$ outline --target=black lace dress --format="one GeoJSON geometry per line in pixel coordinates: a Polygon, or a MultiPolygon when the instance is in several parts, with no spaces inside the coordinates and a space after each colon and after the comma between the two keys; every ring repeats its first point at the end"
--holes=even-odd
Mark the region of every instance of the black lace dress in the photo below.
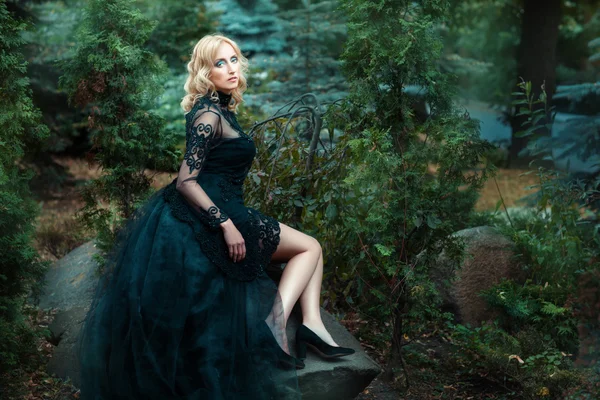
{"type": "Polygon", "coordinates": [[[215,103],[207,96],[200,98],[186,116],[186,152],[177,179],[152,195],[127,223],[108,258],[111,274],[103,277],[80,336],[81,399],[187,399],[300,399],[296,371],[281,367],[278,362],[281,353],[272,337],[268,341],[259,326],[264,319],[282,340],[286,340],[280,299],[276,284],[263,272],[279,242],[280,227],[276,220],[244,205],[242,186],[256,152],[253,140],[245,134],[227,106],[230,96],[219,92],[219,102],[215,103]],[[235,263],[231,259],[219,224],[229,217],[244,238],[247,252],[244,260],[235,263]]]}

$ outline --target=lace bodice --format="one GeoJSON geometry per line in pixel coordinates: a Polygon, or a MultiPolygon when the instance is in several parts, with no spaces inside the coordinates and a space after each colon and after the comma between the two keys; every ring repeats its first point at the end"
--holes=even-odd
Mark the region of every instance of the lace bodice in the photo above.
{"type": "Polygon", "coordinates": [[[200,98],[186,116],[186,151],[177,178],[164,189],[164,198],[169,204],[173,215],[192,227],[205,255],[230,277],[245,281],[251,280],[261,273],[269,262],[279,243],[280,226],[276,220],[244,205],[242,187],[256,153],[256,148],[251,138],[245,134],[239,125],[233,112],[227,109],[228,99],[219,92],[219,101],[214,102],[207,96],[200,98]],[[244,238],[246,245],[246,258],[234,263],[228,254],[228,247],[219,225],[230,218],[244,238]]]}
{"type": "MultiPolygon", "coordinates": [[[[218,91],[219,99],[216,103],[206,95],[198,100],[186,115],[186,150],[183,162],[180,168],[177,180],[177,188],[196,209],[203,216],[203,220],[212,227],[216,227],[229,218],[228,214],[218,208],[198,183],[198,178],[208,158],[209,153],[226,141],[240,139],[252,142],[251,138],[245,134],[238,123],[234,113],[227,109],[231,96],[218,91]]],[[[228,165],[223,165],[221,173],[227,175],[229,179],[225,181],[225,186],[233,181],[241,186],[249,169],[252,159],[241,171],[229,171],[228,165]]],[[[211,170],[218,172],[219,165],[211,165],[211,170]]],[[[224,189],[231,191],[230,186],[224,189]]]]}

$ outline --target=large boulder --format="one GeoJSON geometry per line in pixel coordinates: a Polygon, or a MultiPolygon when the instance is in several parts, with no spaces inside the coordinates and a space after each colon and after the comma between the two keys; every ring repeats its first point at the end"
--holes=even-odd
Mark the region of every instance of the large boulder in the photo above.
{"type": "Polygon", "coordinates": [[[519,264],[514,258],[514,243],[489,225],[461,230],[452,235],[464,241],[467,254],[461,266],[450,261],[444,252],[439,255],[437,264],[430,272],[432,278],[441,294],[446,308],[453,310],[461,323],[477,326],[483,321],[494,320],[495,314],[488,309],[485,300],[478,295],[482,290],[487,289],[500,282],[503,278],[519,280],[523,277],[523,272],[519,264]]]}
{"type": "MultiPolygon", "coordinates": [[[[323,360],[309,350],[305,360],[306,367],[298,372],[299,386],[303,395],[303,399],[314,400],[348,400],[356,398],[371,382],[381,371],[377,363],[362,350],[359,342],[325,310],[321,309],[321,314],[324,324],[336,342],[341,346],[355,349],[356,353],[350,356],[331,360],[323,360]]],[[[301,323],[298,312],[294,312],[289,319],[286,331],[288,338],[292,339],[301,323]]],[[[290,346],[293,354],[295,355],[294,346],[290,346]]],[[[289,340],[293,344],[295,340],[289,340]]]]}
{"type": "Polygon", "coordinates": [[[51,333],[50,342],[56,346],[47,368],[49,373],[65,379],[70,379],[77,387],[79,383],[79,365],[77,361],[77,340],[80,329],[93,298],[98,279],[96,272],[96,264],[92,258],[98,251],[93,240],[75,249],[52,265],[46,274],[44,293],[40,298],[39,307],[43,309],[58,309],[53,321],[48,327],[51,333]]]}
{"type": "MultiPolygon", "coordinates": [[[[77,360],[77,341],[81,326],[93,298],[98,279],[95,273],[96,264],[91,257],[98,251],[93,242],[88,242],[68,254],[52,266],[46,277],[46,289],[40,300],[40,308],[58,308],[54,321],[49,327],[53,337],[51,341],[57,346],[48,367],[48,372],[64,379],[70,379],[75,386],[79,386],[79,366],[77,360]]],[[[298,371],[299,384],[305,399],[316,400],[324,399],[339,400],[354,399],[380,372],[380,367],[362,350],[359,342],[325,310],[321,309],[322,318],[326,327],[337,343],[341,346],[355,348],[356,354],[331,361],[323,361],[309,351],[306,361],[306,368],[298,371]]],[[[286,333],[289,340],[293,345],[296,331],[301,321],[297,306],[289,319],[286,333]]],[[[277,279],[282,267],[274,265],[270,272],[271,276],[277,279]]],[[[295,346],[290,345],[293,354],[295,346]]]]}
{"type": "Polygon", "coordinates": [[[39,307],[43,309],[56,308],[63,310],[68,310],[72,308],[82,306],[89,307],[93,298],[98,278],[96,274],[96,264],[92,258],[98,251],[93,240],[78,247],[52,265],[46,274],[45,279],[44,295],[40,297],[39,307]]]}
{"type": "MultiPolygon", "coordinates": [[[[325,326],[338,345],[355,349],[356,353],[350,356],[332,360],[324,360],[310,351],[307,352],[306,367],[298,372],[299,385],[303,395],[303,399],[314,400],[330,400],[354,399],[366,388],[381,371],[379,365],[363,351],[358,340],[351,335],[342,325],[337,322],[333,316],[321,308],[321,316],[325,326]]],[[[287,337],[291,339],[295,338],[295,333],[302,321],[300,306],[296,304],[289,319],[286,331],[287,337]]],[[[272,264],[267,270],[268,275],[278,283],[285,265],[272,264]]],[[[290,345],[293,356],[295,353],[294,348],[290,345]]],[[[296,340],[290,340],[293,344],[296,340]]]]}

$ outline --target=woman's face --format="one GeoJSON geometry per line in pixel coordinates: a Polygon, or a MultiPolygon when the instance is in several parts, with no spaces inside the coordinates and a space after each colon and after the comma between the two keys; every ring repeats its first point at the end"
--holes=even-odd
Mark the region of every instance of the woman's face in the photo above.
{"type": "Polygon", "coordinates": [[[213,63],[209,78],[213,83],[217,89],[225,93],[230,94],[232,90],[238,87],[239,83],[239,77],[238,73],[239,69],[239,60],[232,46],[226,42],[223,42],[218,49],[215,59],[213,63]]]}

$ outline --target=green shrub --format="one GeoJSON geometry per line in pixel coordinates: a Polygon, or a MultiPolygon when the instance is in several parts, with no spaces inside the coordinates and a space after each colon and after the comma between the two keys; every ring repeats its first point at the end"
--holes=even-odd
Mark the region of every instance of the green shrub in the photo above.
{"type": "Polygon", "coordinates": [[[535,399],[542,398],[562,399],[564,391],[579,386],[583,381],[582,375],[573,369],[573,363],[566,353],[557,350],[550,335],[546,335],[533,328],[523,329],[515,335],[509,334],[496,323],[483,325],[475,328],[466,326],[449,324],[455,346],[450,364],[466,379],[471,376],[483,377],[491,383],[500,384],[514,393],[520,393],[519,398],[535,399]]]}
{"type": "MultiPolygon", "coordinates": [[[[574,368],[573,358],[580,351],[582,324],[590,322],[591,331],[598,330],[597,309],[593,316],[588,309],[589,296],[582,294],[583,276],[593,276],[600,268],[600,211],[593,206],[599,192],[600,179],[586,182],[569,178],[559,172],[539,168],[536,173],[539,178],[538,191],[535,195],[535,207],[531,213],[520,218],[512,218],[500,226],[502,231],[515,242],[515,254],[527,275],[524,284],[506,279],[481,293],[491,308],[499,312],[497,324],[476,329],[453,326],[458,351],[468,349],[471,356],[466,364],[466,368],[475,367],[489,371],[488,379],[499,381],[508,380],[523,391],[527,398],[545,398],[563,399],[568,395],[574,398],[591,398],[598,392],[589,370],[574,368]],[[591,219],[582,219],[582,208],[591,219]],[[496,340],[500,336],[511,340],[496,340]]],[[[518,100],[529,104],[545,101],[544,93],[536,100],[531,99],[531,86],[524,82],[520,86],[526,100],[518,100]]],[[[539,113],[525,108],[520,111],[529,116],[530,124],[539,113]]]]}
{"type": "MultiPolygon", "coordinates": [[[[60,85],[69,95],[69,100],[86,109],[93,143],[89,156],[94,158],[103,170],[103,176],[93,180],[83,188],[82,193],[85,205],[78,213],[90,230],[97,233],[98,247],[105,253],[112,248],[116,235],[123,223],[152,192],[150,179],[145,173],[146,169],[176,171],[179,153],[175,149],[176,137],[173,132],[164,129],[164,119],[154,113],[147,111],[152,101],[162,90],[156,79],[166,73],[166,66],[144,47],[155,25],[146,18],[126,0],[93,0],[88,2],[77,35],[77,46],[74,57],[67,63],[60,64],[65,74],[59,78],[60,85]]],[[[104,268],[104,262],[101,255],[97,258],[100,269],[104,268]]]]}
{"type": "Polygon", "coordinates": [[[357,276],[353,294],[364,314],[377,319],[391,339],[390,360],[387,377],[400,364],[401,350],[406,337],[413,338],[426,330],[442,326],[442,322],[450,316],[440,311],[441,299],[429,277],[429,269],[436,261],[436,255],[443,250],[457,263],[462,255],[461,245],[450,235],[462,228],[471,215],[479,190],[496,169],[489,161],[493,146],[479,138],[478,124],[453,106],[453,97],[456,91],[453,76],[442,73],[437,69],[442,47],[441,39],[434,26],[447,18],[448,1],[385,1],[376,3],[362,0],[349,0],[342,5],[348,17],[348,38],[342,58],[344,72],[348,79],[351,94],[342,106],[342,129],[352,135],[348,143],[351,167],[344,183],[350,197],[357,199],[357,204],[344,217],[344,225],[357,243],[352,260],[352,275],[357,276]],[[430,108],[428,115],[418,111],[420,102],[426,102],[430,108]],[[407,88],[410,84],[418,88],[416,98],[407,88]]]}
{"type": "MultiPolygon", "coordinates": [[[[249,175],[256,185],[247,192],[250,203],[263,201],[269,212],[281,220],[315,236],[324,247],[325,263],[324,296],[333,306],[354,307],[377,326],[371,330],[384,333],[379,339],[382,343],[392,338],[391,364],[397,363],[404,335],[414,337],[425,329],[437,326],[449,316],[441,313],[439,296],[428,276],[428,269],[436,260],[434,256],[443,249],[456,261],[462,254],[459,243],[450,238],[450,234],[463,227],[469,219],[480,188],[495,168],[485,160],[494,147],[480,139],[476,124],[452,106],[453,86],[448,77],[436,70],[442,44],[432,25],[444,19],[445,2],[385,2],[378,4],[360,0],[343,2],[348,16],[348,41],[342,59],[350,90],[350,96],[339,104],[329,105],[323,124],[334,145],[319,152],[314,161],[314,169],[305,169],[308,141],[301,141],[302,123],[295,124],[284,139],[278,129],[265,130],[258,141],[260,145],[254,170],[249,175]],[[431,105],[431,115],[423,117],[415,111],[415,98],[402,89],[407,84],[422,85],[423,99],[431,105]],[[284,143],[277,152],[275,144],[280,138],[284,143]],[[377,22],[365,26],[364,20],[377,22]],[[417,259],[420,253],[430,254],[417,259]]],[[[286,125],[284,121],[273,121],[274,126],[286,125]]]]}
{"type": "MultiPolygon", "coordinates": [[[[325,268],[323,286],[323,300],[335,310],[340,310],[352,302],[350,292],[353,282],[349,262],[356,253],[356,240],[343,224],[343,215],[353,210],[359,199],[348,197],[348,192],[343,185],[343,180],[350,165],[347,148],[348,134],[341,134],[334,138],[333,126],[331,125],[330,140],[315,152],[311,168],[306,168],[310,144],[299,130],[298,121],[294,118],[290,128],[285,132],[277,128],[285,124],[285,118],[280,118],[266,124],[256,132],[257,155],[248,176],[244,193],[248,205],[263,209],[282,222],[317,238],[323,247],[325,268]]],[[[326,122],[336,110],[333,106],[324,117],[326,122]]]]}
{"type": "Polygon", "coordinates": [[[42,262],[32,245],[35,232],[34,222],[40,208],[33,199],[27,183],[33,175],[32,171],[20,171],[19,162],[30,146],[39,146],[47,136],[47,127],[40,123],[41,117],[39,111],[33,107],[29,82],[25,75],[27,65],[21,53],[23,42],[21,35],[27,24],[15,18],[8,12],[5,1],[1,0],[0,5],[0,84],[2,91],[0,98],[0,181],[0,265],[0,383],[2,398],[20,394],[12,391],[21,387],[22,376],[11,372],[30,365],[30,355],[37,353],[33,342],[35,334],[27,323],[23,312],[26,296],[32,292],[37,296],[41,288],[41,282],[48,263],[42,262]]]}

